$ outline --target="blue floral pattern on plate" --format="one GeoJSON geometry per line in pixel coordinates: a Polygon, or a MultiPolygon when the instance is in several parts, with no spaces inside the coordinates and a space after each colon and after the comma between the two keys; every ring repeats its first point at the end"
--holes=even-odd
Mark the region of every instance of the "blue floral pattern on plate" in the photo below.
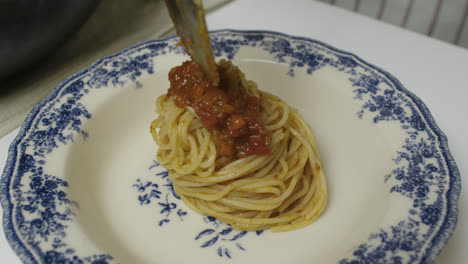
{"type": "MultiPolygon", "coordinates": [[[[422,101],[405,89],[393,76],[349,53],[338,50],[318,41],[271,32],[257,31],[218,31],[211,35],[215,56],[233,59],[243,47],[258,48],[271,55],[275,61],[289,65],[289,70],[284,73],[292,77],[300,70],[312,75],[323,67],[332,67],[348,76],[353,88],[354,99],[362,102],[362,107],[355,115],[364,122],[370,121],[376,125],[382,122],[397,122],[407,136],[404,144],[394,156],[395,168],[381,179],[392,185],[391,194],[401,196],[413,203],[406,217],[390,226],[382,226],[380,230],[371,235],[366,243],[356,246],[352,255],[341,260],[340,264],[357,263],[432,263],[455,228],[457,217],[456,204],[460,190],[460,177],[454,161],[449,152],[445,135],[440,131],[422,101]]],[[[93,255],[84,255],[73,248],[67,238],[67,230],[73,219],[72,209],[77,206],[67,196],[67,182],[58,175],[53,175],[47,171],[47,157],[65,145],[72,144],[75,137],[88,138],[88,132],[82,129],[82,124],[93,116],[81,99],[97,89],[118,89],[129,83],[137,89],[141,87],[140,78],[154,73],[154,61],[159,56],[184,53],[181,47],[176,47],[177,39],[172,37],[136,45],[119,53],[103,59],[60,84],[50,95],[33,109],[27,118],[18,136],[10,147],[8,160],[1,181],[1,201],[4,211],[4,227],[8,240],[21,259],[28,263],[108,263],[114,261],[110,255],[97,252],[93,255]]],[[[188,213],[179,207],[180,199],[174,191],[165,171],[158,171],[153,182],[139,179],[130,187],[136,190],[136,204],[143,206],[155,206],[161,213],[155,227],[160,228],[175,221],[182,222],[188,213]]],[[[234,250],[247,251],[239,241],[249,233],[236,231],[212,217],[203,217],[207,227],[193,236],[201,248],[214,248],[219,257],[232,258],[234,250]]],[[[150,165],[150,171],[158,167],[157,163],[150,165]]]]}
{"type": "MultiPolygon", "coordinates": [[[[154,159],[148,169],[150,177],[137,178],[133,186],[138,192],[137,198],[138,202],[141,206],[152,204],[158,208],[161,218],[157,222],[157,226],[162,227],[170,222],[183,221],[183,217],[189,213],[179,208],[181,200],[173,188],[172,182],[169,180],[168,171],[161,167],[157,161],[154,159]],[[161,185],[165,188],[160,188],[161,185]]],[[[203,219],[206,228],[201,231],[195,236],[194,240],[201,241],[200,248],[215,248],[216,254],[220,257],[232,258],[234,250],[246,251],[241,242],[242,238],[250,232],[243,232],[235,230],[230,226],[211,216],[204,216],[203,219]]],[[[259,236],[263,231],[251,232],[259,236]]]]}

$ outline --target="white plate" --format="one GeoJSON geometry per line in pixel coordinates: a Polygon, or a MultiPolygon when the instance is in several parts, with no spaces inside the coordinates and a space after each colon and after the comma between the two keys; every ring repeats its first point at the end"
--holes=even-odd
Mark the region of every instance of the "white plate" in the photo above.
{"type": "Polygon", "coordinates": [[[261,89],[274,93],[299,110],[315,132],[321,152],[329,189],[329,201],[326,211],[317,221],[303,229],[284,233],[258,232],[239,232],[211,217],[204,217],[188,209],[173,191],[166,172],[155,160],[156,147],[149,133],[149,125],[155,117],[155,99],[169,87],[167,76],[169,69],[187,59],[181,47],[175,47],[178,39],[174,37],[142,43],[100,61],[63,82],[30,113],[19,134],[10,148],[9,157],[2,177],[1,200],[4,211],[4,226],[9,242],[22,260],[28,263],[342,263],[432,263],[454,230],[457,218],[457,201],[460,189],[460,176],[448,149],[446,138],[438,128],[425,105],[388,73],[350,54],[313,40],[264,31],[225,31],[211,33],[215,57],[232,59],[261,89]]]}

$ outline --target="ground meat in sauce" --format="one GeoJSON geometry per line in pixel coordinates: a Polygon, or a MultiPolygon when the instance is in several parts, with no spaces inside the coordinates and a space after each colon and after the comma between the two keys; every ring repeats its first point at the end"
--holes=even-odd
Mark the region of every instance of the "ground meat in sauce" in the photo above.
{"type": "Polygon", "coordinates": [[[229,157],[235,155],[240,158],[252,155],[266,155],[271,154],[271,150],[268,145],[272,139],[265,127],[258,119],[260,107],[259,97],[247,94],[238,75],[230,75],[226,69],[218,67],[220,78],[220,82],[218,86],[214,86],[212,82],[203,72],[200,66],[196,63],[192,61],[186,61],[180,66],[174,67],[169,73],[170,87],[168,91],[168,96],[171,96],[178,107],[192,107],[202,122],[205,128],[213,134],[218,153],[223,156],[229,157]]]}

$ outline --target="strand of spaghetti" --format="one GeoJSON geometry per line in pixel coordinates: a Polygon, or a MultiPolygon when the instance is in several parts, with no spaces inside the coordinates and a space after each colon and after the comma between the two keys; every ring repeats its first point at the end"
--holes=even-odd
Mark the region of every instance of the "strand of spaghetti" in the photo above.
{"type": "Polygon", "coordinates": [[[279,186],[285,188],[284,182],[275,179],[267,180],[243,179],[231,183],[225,186],[216,186],[221,188],[211,187],[212,188],[201,187],[181,187],[177,186],[177,191],[186,195],[199,198],[207,201],[211,201],[218,200],[233,190],[246,190],[262,188],[272,186],[279,186]]]}
{"type": "MultiPolygon", "coordinates": [[[[309,185],[308,177],[302,177],[301,179],[302,187],[299,191],[295,191],[293,195],[289,196],[278,208],[278,212],[283,212],[293,203],[297,200],[304,197],[308,197],[306,195],[309,191],[309,188],[308,183],[309,185]]],[[[293,209],[293,210],[297,208],[301,207],[300,204],[293,209]]],[[[311,193],[313,193],[314,192],[309,192],[311,193]]],[[[292,212],[294,211],[289,211],[292,212]]]]}
{"type": "Polygon", "coordinates": [[[293,219],[298,218],[293,215],[289,215],[279,216],[271,218],[243,218],[234,216],[224,213],[220,213],[212,210],[204,205],[199,201],[193,200],[188,202],[190,205],[193,201],[197,204],[197,208],[199,208],[211,215],[222,220],[226,220],[229,222],[233,223],[234,226],[245,225],[252,225],[277,224],[282,222],[289,223],[293,219]]]}
{"type": "MultiPolygon", "coordinates": [[[[226,166],[222,169],[216,172],[211,176],[207,178],[201,178],[194,175],[187,176],[184,174],[175,173],[169,175],[171,180],[176,183],[182,185],[188,186],[193,185],[201,186],[214,183],[222,182],[235,179],[253,172],[258,168],[262,168],[268,164],[273,160],[277,160],[279,155],[282,154],[278,151],[273,151],[273,154],[269,156],[256,157],[250,156],[246,158],[235,161],[226,166]],[[179,179],[179,178],[183,177],[183,180],[179,179]]],[[[287,142],[281,142],[280,148],[284,149],[287,142]]]]}

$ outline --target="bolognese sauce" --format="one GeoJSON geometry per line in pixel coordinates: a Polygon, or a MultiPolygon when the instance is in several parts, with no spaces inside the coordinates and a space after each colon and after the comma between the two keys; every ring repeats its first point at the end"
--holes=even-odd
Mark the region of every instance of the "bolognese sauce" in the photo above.
{"type": "Polygon", "coordinates": [[[215,86],[209,77],[206,76],[197,62],[189,61],[185,61],[182,65],[172,68],[169,74],[170,87],[168,91],[168,96],[171,96],[178,107],[191,107],[196,113],[206,129],[212,133],[219,154],[228,157],[235,155],[240,158],[252,155],[266,155],[271,154],[271,150],[268,146],[271,140],[271,136],[259,120],[260,102],[257,96],[248,94],[246,89],[242,85],[241,80],[234,74],[232,74],[221,67],[218,67],[220,79],[219,85],[215,86]]]}

